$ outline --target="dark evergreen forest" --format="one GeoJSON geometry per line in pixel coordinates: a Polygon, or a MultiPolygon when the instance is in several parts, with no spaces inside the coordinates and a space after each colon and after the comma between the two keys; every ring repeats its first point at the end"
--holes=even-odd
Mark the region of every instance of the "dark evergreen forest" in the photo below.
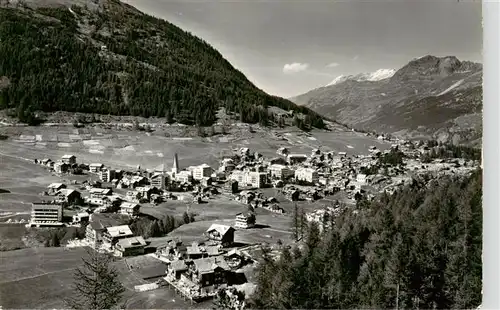
{"type": "Polygon", "coordinates": [[[259,270],[258,285],[251,307],[263,309],[342,309],[346,308],[407,309],[475,309],[481,302],[482,262],[481,258],[482,238],[482,173],[478,171],[468,178],[445,177],[428,182],[416,181],[390,196],[386,194],[373,201],[359,201],[355,211],[351,208],[345,208],[341,216],[331,223],[332,227],[321,232],[315,224],[309,225],[303,247],[283,248],[280,258],[275,262],[265,250],[259,270]]]}
{"type": "Polygon", "coordinates": [[[101,114],[166,117],[168,122],[176,121],[188,124],[210,125],[214,122],[217,110],[221,107],[240,114],[241,122],[266,124],[273,120],[266,108],[274,106],[303,115],[301,122],[303,128],[324,127],[322,118],[307,108],[300,107],[285,99],[269,95],[258,89],[207,43],[170,23],[144,14],[116,0],[108,0],[102,10],[91,10],[82,7],[62,8],[0,8],[0,77],[8,81],[8,87],[0,87],[0,109],[15,108],[18,118],[25,122],[31,122],[35,111],[63,111],[101,114]]]}

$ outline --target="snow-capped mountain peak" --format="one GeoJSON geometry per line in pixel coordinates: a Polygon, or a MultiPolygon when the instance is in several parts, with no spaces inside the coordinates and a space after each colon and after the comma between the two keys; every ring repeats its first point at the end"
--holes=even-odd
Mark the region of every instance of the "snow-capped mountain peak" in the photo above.
{"type": "Polygon", "coordinates": [[[371,73],[363,73],[355,75],[341,75],[334,79],[333,81],[326,85],[326,86],[330,86],[338,84],[347,80],[360,81],[377,81],[386,79],[391,77],[395,74],[396,70],[392,69],[380,69],[376,71],[371,73]]]}

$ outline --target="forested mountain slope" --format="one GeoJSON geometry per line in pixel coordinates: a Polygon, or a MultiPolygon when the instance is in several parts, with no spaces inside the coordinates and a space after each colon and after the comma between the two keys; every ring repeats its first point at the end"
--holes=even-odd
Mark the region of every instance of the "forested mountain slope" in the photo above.
{"type": "Polygon", "coordinates": [[[19,118],[30,119],[33,111],[61,111],[122,115],[167,117],[168,121],[177,121],[189,124],[207,125],[214,122],[217,110],[221,107],[241,114],[241,121],[267,123],[267,106],[274,106],[307,114],[306,121],[313,126],[323,127],[322,119],[315,113],[304,107],[299,107],[285,99],[268,95],[256,87],[207,43],[170,23],[147,15],[117,0],[81,0],[75,1],[53,0],[28,0],[24,1],[0,0],[0,109],[16,108],[19,118]]]}
{"type": "Polygon", "coordinates": [[[355,211],[348,207],[335,221],[332,228],[320,233],[316,225],[311,225],[303,248],[283,249],[280,259],[275,261],[265,253],[259,269],[258,288],[253,297],[255,309],[392,309],[475,309],[480,305],[482,297],[482,179],[481,170],[468,177],[445,177],[430,181],[417,181],[391,196],[385,195],[372,202],[361,201],[355,211]]]}

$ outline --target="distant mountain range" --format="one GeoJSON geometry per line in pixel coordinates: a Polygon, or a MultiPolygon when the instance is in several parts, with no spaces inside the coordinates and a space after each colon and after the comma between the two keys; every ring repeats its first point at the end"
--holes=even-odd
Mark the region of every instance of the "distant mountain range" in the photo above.
{"type": "Polygon", "coordinates": [[[382,69],[373,73],[339,77],[327,85],[290,99],[296,103],[310,108],[319,113],[355,129],[387,133],[408,137],[433,138],[447,142],[479,144],[482,136],[482,64],[458,60],[455,56],[437,57],[429,55],[412,60],[398,70],[382,69]]]}
{"type": "Polygon", "coordinates": [[[335,85],[348,80],[356,81],[360,82],[365,81],[377,81],[389,78],[395,74],[396,70],[392,69],[380,69],[376,71],[371,73],[363,73],[355,75],[341,75],[334,79],[333,81],[326,85],[327,86],[335,85]]]}

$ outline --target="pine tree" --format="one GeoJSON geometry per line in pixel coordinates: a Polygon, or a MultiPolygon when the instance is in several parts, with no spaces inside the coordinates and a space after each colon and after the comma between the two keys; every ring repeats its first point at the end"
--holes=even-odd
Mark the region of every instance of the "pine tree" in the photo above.
{"type": "Polygon", "coordinates": [[[300,227],[299,220],[299,210],[296,202],[294,205],[293,219],[292,223],[292,227],[293,237],[295,241],[298,241],[299,239],[299,225],[300,227]]]}
{"type": "Polygon", "coordinates": [[[111,309],[120,306],[125,289],[118,279],[118,273],[111,265],[112,257],[89,249],[87,252],[87,258],[82,258],[83,266],[76,269],[74,276],[73,295],[65,300],[67,307],[74,309],[111,309]]]}
{"type": "Polygon", "coordinates": [[[183,218],[184,224],[189,224],[190,222],[190,217],[188,213],[186,212],[183,213],[183,218]]]}

